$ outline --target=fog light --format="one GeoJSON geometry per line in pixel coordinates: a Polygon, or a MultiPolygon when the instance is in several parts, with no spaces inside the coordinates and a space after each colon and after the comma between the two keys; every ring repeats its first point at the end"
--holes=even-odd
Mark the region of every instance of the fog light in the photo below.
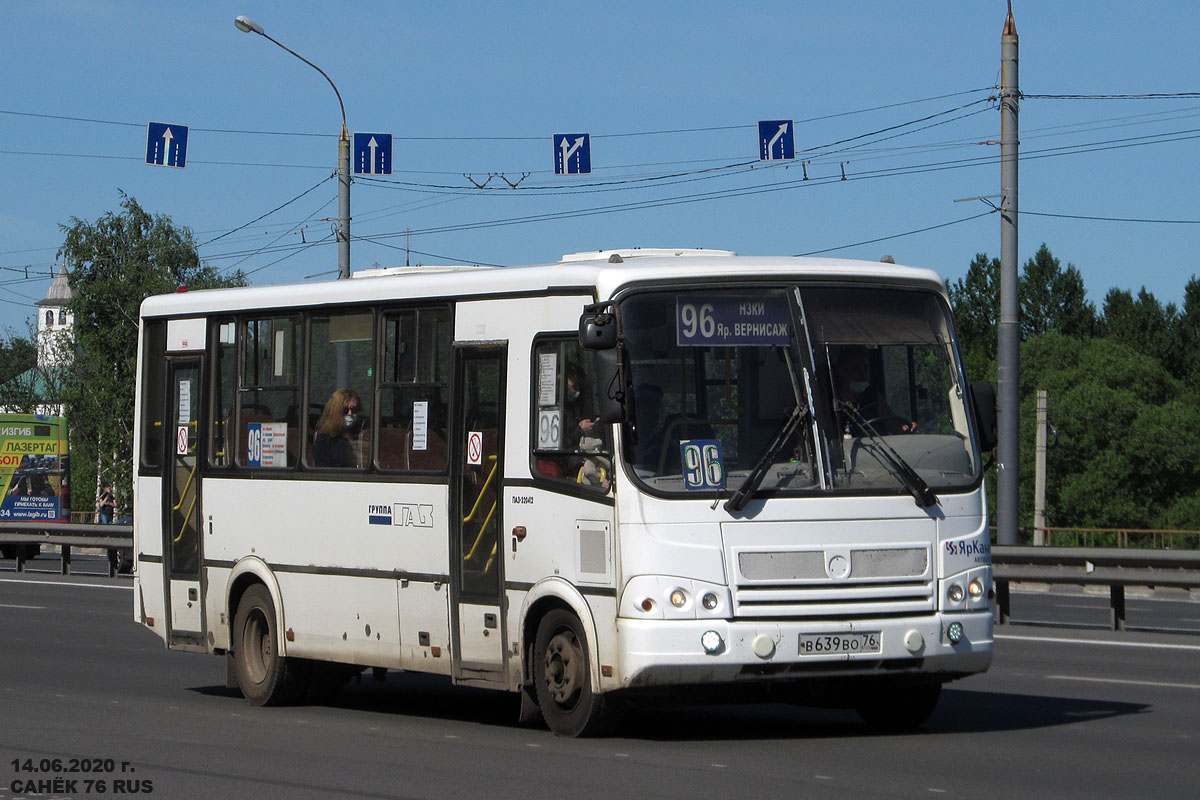
{"type": "Polygon", "coordinates": [[[710,630],[703,633],[701,637],[701,644],[705,652],[710,655],[719,654],[724,648],[724,643],[722,638],[719,633],[713,630],[710,630]]]}
{"type": "Polygon", "coordinates": [[[952,622],[947,629],[947,637],[951,644],[956,644],[962,640],[964,633],[963,626],[961,622],[952,622]]]}
{"type": "Polygon", "coordinates": [[[975,599],[982,597],[984,590],[983,583],[978,579],[976,579],[971,581],[968,587],[968,591],[971,597],[975,599]]]}
{"type": "Polygon", "coordinates": [[[682,589],[675,589],[670,596],[670,601],[673,606],[677,608],[683,608],[687,602],[687,595],[682,589]]]}
{"type": "Polygon", "coordinates": [[[949,589],[947,595],[949,601],[956,604],[962,602],[964,595],[964,591],[961,585],[957,584],[953,584],[949,589]]]}
{"type": "Polygon", "coordinates": [[[714,610],[718,605],[718,597],[713,593],[709,592],[704,594],[702,598],[702,604],[705,609],[710,610],[714,610]]]}

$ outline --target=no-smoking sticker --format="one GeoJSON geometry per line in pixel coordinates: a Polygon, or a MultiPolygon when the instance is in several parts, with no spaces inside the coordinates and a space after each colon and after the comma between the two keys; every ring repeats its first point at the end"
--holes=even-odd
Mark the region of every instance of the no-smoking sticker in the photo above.
{"type": "Polygon", "coordinates": [[[177,426],[176,451],[177,455],[187,455],[188,451],[188,443],[189,437],[188,430],[188,426],[184,425],[177,426]]]}
{"type": "Polygon", "coordinates": [[[469,431],[467,439],[467,465],[482,465],[483,448],[482,437],[482,432],[476,431],[469,431]]]}

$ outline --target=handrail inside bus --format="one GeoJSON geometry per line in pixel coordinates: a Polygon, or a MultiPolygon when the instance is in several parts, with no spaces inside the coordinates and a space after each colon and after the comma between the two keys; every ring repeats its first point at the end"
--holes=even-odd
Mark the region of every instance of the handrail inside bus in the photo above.
{"type": "MultiPolygon", "coordinates": [[[[488,457],[494,463],[487,479],[483,485],[473,507],[467,516],[462,519],[464,523],[471,521],[481,505],[483,498],[496,474],[499,467],[496,454],[488,457]]],[[[468,553],[463,556],[464,562],[472,559],[481,543],[498,506],[498,501],[494,501],[481,525],[478,534],[468,553]]],[[[491,562],[490,558],[482,571],[486,573],[491,562]]],[[[495,551],[495,543],[493,543],[493,552],[490,556],[494,557],[495,551]]]]}

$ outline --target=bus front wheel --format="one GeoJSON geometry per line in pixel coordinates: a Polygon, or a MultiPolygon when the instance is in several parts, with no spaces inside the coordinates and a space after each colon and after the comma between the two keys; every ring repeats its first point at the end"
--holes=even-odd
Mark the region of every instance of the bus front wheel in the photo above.
{"type": "Polygon", "coordinates": [[[238,606],[234,625],[233,654],[239,686],[244,696],[254,705],[277,705],[290,703],[298,699],[305,687],[305,682],[300,674],[300,664],[284,656],[278,651],[275,608],[269,592],[259,583],[247,589],[238,606]]]}
{"type": "Polygon", "coordinates": [[[538,705],[548,726],[556,735],[571,737],[595,735],[606,731],[614,721],[612,704],[605,695],[595,693],[592,689],[589,654],[581,623],[570,611],[556,609],[549,612],[539,623],[534,650],[534,676],[538,705]]]}

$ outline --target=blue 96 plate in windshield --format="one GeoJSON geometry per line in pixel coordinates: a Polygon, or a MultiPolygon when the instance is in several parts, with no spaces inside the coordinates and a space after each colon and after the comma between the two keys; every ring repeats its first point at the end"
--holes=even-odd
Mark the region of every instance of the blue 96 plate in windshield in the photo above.
{"type": "Polygon", "coordinates": [[[692,295],[678,297],[676,302],[677,346],[786,346],[790,339],[790,317],[786,296],[735,296],[711,297],[692,295]]]}

